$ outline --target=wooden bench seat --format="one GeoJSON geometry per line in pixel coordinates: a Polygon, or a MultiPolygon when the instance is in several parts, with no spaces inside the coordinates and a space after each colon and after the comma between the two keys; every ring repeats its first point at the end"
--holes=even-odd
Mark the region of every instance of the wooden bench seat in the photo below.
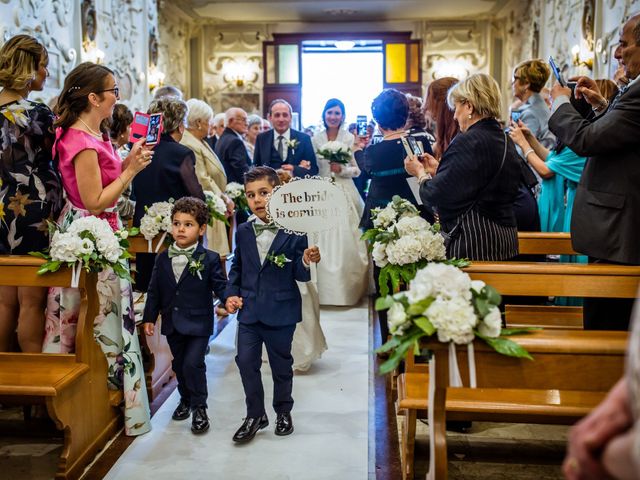
{"type": "MultiPolygon", "coordinates": [[[[80,279],[81,298],[74,354],[24,353],[0,353],[0,403],[4,401],[46,405],[47,411],[57,428],[64,432],[64,446],[61,453],[55,479],[78,479],[86,466],[116,433],[122,424],[123,416],[119,406],[122,401],[122,391],[110,393],[107,387],[107,360],[94,338],[93,323],[99,308],[96,287],[97,276],[93,274],[87,275],[83,273],[80,279]]],[[[2,256],[0,260],[0,285],[17,286],[54,286],[69,287],[71,283],[71,271],[63,267],[57,272],[40,276],[36,273],[43,260],[24,256],[2,256]]]]}
{"type": "MultiPolygon", "coordinates": [[[[446,440],[444,427],[446,420],[460,420],[551,424],[572,424],[590,412],[605,396],[623,373],[627,332],[559,330],[546,330],[512,337],[533,355],[534,360],[516,359],[498,354],[482,342],[475,341],[477,389],[448,387],[448,345],[435,341],[430,341],[424,345],[436,355],[437,372],[434,414],[438,428],[434,442],[438,446],[436,463],[440,478],[446,478],[446,440]]],[[[427,416],[429,374],[424,364],[415,364],[409,356],[406,363],[406,372],[399,376],[397,382],[397,413],[404,416],[401,423],[400,438],[403,478],[413,478],[413,472],[416,420],[427,416]]],[[[458,348],[458,362],[464,385],[469,385],[466,348],[458,348]]]]}
{"type": "Polygon", "coordinates": [[[572,247],[570,234],[562,232],[518,232],[519,250],[520,254],[535,255],[579,255],[572,247]]]}

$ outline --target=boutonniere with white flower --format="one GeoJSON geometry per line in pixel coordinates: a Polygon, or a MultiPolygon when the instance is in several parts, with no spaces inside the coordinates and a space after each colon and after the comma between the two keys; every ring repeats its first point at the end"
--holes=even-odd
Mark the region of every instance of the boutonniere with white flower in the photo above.
{"type": "Polygon", "coordinates": [[[204,253],[198,258],[193,258],[189,261],[188,266],[188,270],[192,275],[197,276],[201,281],[202,279],[201,271],[205,268],[204,267],[203,259],[204,260],[205,255],[204,253]]]}
{"type": "Polygon", "coordinates": [[[295,152],[295,149],[299,146],[299,142],[300,143],[298,139],[293,138],[291,139],[286,141],[286,144],[288,148],[292,150],[292,152],[295,152]]]}
{"type": "Polygon", "coordinates": [[[276,255],[272,253],[271,253],[267,256],[267,260],[274,264],[275,265],[280,268],[283,268],[285,264],[291,262],[291,259],[289,259],[283,254],[276,255]]]}

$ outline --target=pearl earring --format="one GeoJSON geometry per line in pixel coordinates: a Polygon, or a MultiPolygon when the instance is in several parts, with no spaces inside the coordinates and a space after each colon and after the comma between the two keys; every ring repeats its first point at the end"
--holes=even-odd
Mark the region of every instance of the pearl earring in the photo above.
{"type": "Polygon", "coordinates": [[[468,117],[468,119],[472,119],[472,114],[469,114],[468,117]]]}

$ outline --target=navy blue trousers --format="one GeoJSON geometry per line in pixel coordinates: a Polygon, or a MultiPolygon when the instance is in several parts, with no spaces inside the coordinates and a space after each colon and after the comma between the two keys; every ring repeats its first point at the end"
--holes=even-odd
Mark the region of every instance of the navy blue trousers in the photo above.
{"type": "Polygon", "coordinates": [[[207,385],[205,359],[206,349],[209,342],[209,336],[191,336],[178,333],[174,333],[166,337],[173,357],[172,364],[173,371],[175,372],[178,385],[178,390],[181,396],[182,400],[193,408],[201,406],[207,407],[207,385]]]}
{"type": "Polygon", "coordinates": [[[291,354],[292,340],[296,325],[291,325],[280,327],[271,327],[259,322],[252,324],[238,323],[237,354],[235,360],[239,369],[245,394],[247,410],[247,417],[259,417],[265,414],[264,397],[264,392],[261,374],[262,356],[262,344],[266,346],[274,384],[273,407],[276,413],[289,413],[293,406],[292,390],[293,384],[293,358],[291,354]]]}

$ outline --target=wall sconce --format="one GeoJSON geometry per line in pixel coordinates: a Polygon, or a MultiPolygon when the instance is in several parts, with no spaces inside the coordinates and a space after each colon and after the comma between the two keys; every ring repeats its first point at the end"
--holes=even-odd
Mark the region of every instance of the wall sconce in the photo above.
{"type": "Polygon", "coordinates": [[[588,50],[583,51],[580,46],[576,44],[572,47],[571,51],[572,55],[572,61],[573,65],[578,67],[583,66],[591,70],[593,69],[594,55],[592,51],[588,50]]]}
{"type": "Polygon", "coordinates": [[[164,81],[166,75],[161,71],[154,65],[150,66],[147,76],[149,91],[153,91],[154,89],[163,85],[164,81]]]}
{"type": "Polygon", "coordinates": [[[226,58],[221,68],[224,82],[233,87],[241,88],[246,86],[250,87],[258,80],[258,73],[252,65],[250,61],[243,59],[226,58]]]}
{"type": "Polygon", "coordinates": [[[95,42],[86,42],[83,46],[86,56],[86,60],[98,64],[102,64],[105,56],[105,52],[98,48],[95,42]]]}

